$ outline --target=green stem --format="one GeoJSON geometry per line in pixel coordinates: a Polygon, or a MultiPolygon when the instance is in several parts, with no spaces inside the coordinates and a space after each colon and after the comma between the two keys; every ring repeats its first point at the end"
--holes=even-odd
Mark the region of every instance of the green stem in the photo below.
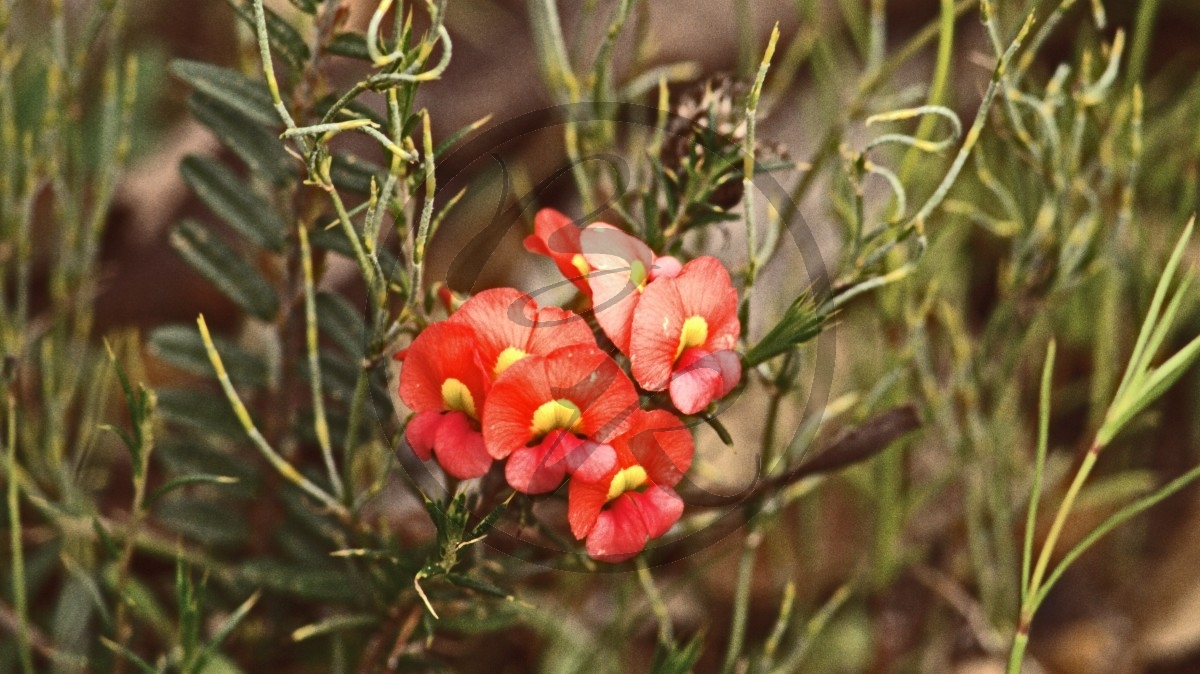
{"type": "Polygon", "coordinates": [[[314,277],[310,245],[306,228],[302,225],[298,229],[301,251],[301,260],[304,280],[306,337],[310,375],[311,392],[313,400],[314,428],[330,480],[336,496],[344,501],[346,496],[344,485],[339,475],[332,453],[329,428],[324,405],[322,386],[322,377],[320,364],[316,307],[314,285],[314,277]]]}
{"type": "MultiPolygon", "coordinates": [[[[252,0],[252,6],[255,23],[256,35],[261,63],[273,104],[280,118],[289,130],[295,129],[297,125],[282,100],[270,53],[270,46],[268,32],[263,4],[263,0],[252,0]]],[[[303,137],[296,137],[296,143],[300,148],[302,154],[308,155],[308,145],[303,137]]]]}
{"type": "Polygon", "coordinates": [[[1041,584],[1055,547],[1082,487],[1096,463],[1102,448],[1100,444],[1093,444],[1076,474],[1063,501],[1060,505],[1042,548],[1028,586],[1023,591],[1022,606],[1007,668],[1008,674],[1019,674],[1032,622],[1037,606],[1034,600],[1040,592],[1041,584]]]}
{"type": "Polygon", "coordinates": [[[657,618],[659,625],[658,637],[661,644],[666,645],[672,644],[674,640],[672,623],[669,612],[656,586],[643,556],[639,556],[636,561],[638,576],[640,582],[645,592],[652,610],[657,618]]]}
{"type": "Polygon", "coordinates": [[[750,593],[758,549],[762,541],[762,535],[757,526],[752,525],[744,544],[737,577],[734,601],[734,609],[730,632],[729,644],[721,670],[723,674],[729,674],[734,671],[743,648],[750,601],[750,593]]]}
{"type": "Polygon", "coordinates": [[[215,370],[221,385],[237,418],[248,436],[262,454],[281,476],[320,502],[341,520],[347,523],[351,521],[350,513],[341,503],[303,476],[274,449],[255,425],[247,409],[234,388],[209,332],[204,318],[202,314],[196,319],[209,359],[215,370]]]}
{"type": "Polygon", "coordinates": [[[13,594],[15,609],[17,615],[18,649],[22,670],[26,674],[33,674],[33,668],[26,588],[22,533],[19,508],[18,487],[16,473],[16,400],[10,393],[7,397],[7,453],[6,460],[7,506],[9,517],[13,594]]]}

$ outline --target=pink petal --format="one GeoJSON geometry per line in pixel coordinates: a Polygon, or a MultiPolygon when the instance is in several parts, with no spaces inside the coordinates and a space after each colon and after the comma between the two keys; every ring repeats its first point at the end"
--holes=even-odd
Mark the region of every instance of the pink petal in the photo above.
{"type": "Polygon", "coordinates": [[[688,262],[674,281],[679,294],[685,316],[699,315],[704,317],[708,325],[708,338],[703,348],[712,351],[734,348],[740,332],[740,323],[737,315],[738,295],[725,268],[715,257],[703,256],[688,262]]]}
{"type": "Polygon", "coordinates": [[[650,283],[646,288],[636,309],[631,326],[631,348],[630,353],[631,371],[636,381],[647,390],[662,390],[668,387],[672,368],[675,363],[684,321],[690,316],[686,315],[674,278],[650,283]]]}
{"type": "Polygon", "coordinates": [[[549,434],[541,443],[532,447],[521,447],[510,455],[505,466],[505,473],[508,483],[514,490],[528,494],[536,494],[552,492],[561,484],[566,475],[566,461],[549,462],[548,458],[556,446],[556,437],[549,434]]]}
{"type": "Polygon", "coordinates": [[[659,486],[653,486],[644,492],[631,494],[633,500],[638,507],[644,523],[646,532],[650,539],[658,538],[666,533],[681,517],[684,505],[681,499],[673,489],[659,486]]]}
{"type": "Polygon", "coordinates": [[[439,465],[451,476],[461,479],[467,479],[479,477],[487,473],[492,464],[492,459],[486,450],[481,433],[473,428],[468,416],[461,412],[452,412],[442,416],[438,430],[435,451],[439,465]]]}
{"type": "Polygon", "coordinates": [[[586,540],[586,546],[589,556],[599,561],[614,563],[626,560],[635,556],[643,549],[649,538],[644,520],[635,502],[626,494],[611,502],[610,506],[599,515],[586,540]]]}
{"type": "Polygon", "coordinates": [[[643,242],[610,225],[596,223],[584,229],[580,236],[580,245],[584,256],[592,270],[586,279],[592,292],[594,315],[604,332],[622,352],[629,353],[630,333],[634,312],[641,295],[637,285],[631,282],[631,274],[634,263],[638,262],[647,274],[652,272],[655,259],[653,253],[643,242]]]}
{"type": "Polygon", "coordinates": [[[683,414],[694,414],[706,408],[712,401],[720,396],[723,388],[721,363],[716,358],[700,349],[687,349],[681,356],[675,372],[672,376],[669,389],[672,402],[683,414]]]}
{"type": "Polygon", "coordinates": [[[427,411],[416,414],[410,421],[405,429],[405,435],[416,456],[423,461],[427,461],[431,458],[437,436],[438,429],[442,421],[442,414],[435,411],[427,411]]]}
{"type": "Polygon", "coordinates": [[[618,469],[615,452],[609,445],[599,445],[575,472],[570,481],[568,499],[568,519],[572,532],[578,540],[590,534],[606,502],[609,486],[618,469]]]}
{"type": "Polygon", "coordinates": [[[673,278],[679,274],[682,269],[682,265],[678,259],[672,256],[660,256],[655,258],[653,267],[650,271],[650,279],[655,280],[665,278],[673,278]]]}
{"type": "Polygon", "coordinates": [[[559,430],[550,433],[543,439],[543,443],[550,443],[550,448],[545,459],[548,464],[562,464],[568,474],[574,473],[577,468],[585,462],[597,445],[594,441],[580,439],[569,431],[559,430]]]}
{"type": "Polygon", "coordinates": [[[590,453],[586,458],[574,471],[572,477],[572,482],[602,483],[606,493],[612,478],[619,468],[616,452],[612,446],[605,444],[592,444],[590,453]]]}
{"type": "Polygon", "coordinates": [[[694,453],[694,444],[691,432],[675,415],[665,410],[638,412],[628,435],[621,441],[626,445],[634,460],[645,469],[651,481],[661,486],[673,486],[678,483],[691,465],[694,453]]]}
{"type": "Polygon", "coordinates": [[[716,360],[721,376],[721,386],[718,398],[724,397],[737,386],[741,379],[741,361],[737,353],[731,350],[721,350],[713,353],[710,357],[716,360]]]}

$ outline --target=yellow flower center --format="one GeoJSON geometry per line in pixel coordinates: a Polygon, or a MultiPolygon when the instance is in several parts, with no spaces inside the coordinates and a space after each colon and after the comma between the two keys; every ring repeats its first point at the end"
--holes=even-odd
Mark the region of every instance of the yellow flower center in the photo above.
{"type": "Polygon", "coordinates": [[[684,350],[688,348],[699,347],[704,345],[708,338],[708,328],[706,320],[702,317],[697,315],[687,318],[684,322],[681,331],[679,344],[675,356],[677,360],[684,350]]]}
{"type": "Polygon", "coordinates": [[[591,269],[585,258],[582,254],[576,253],[571,259],[571,263],[579,272],[582,277],[586,277],[591,269]]]}
{"type": "Polygon", "coordinates": [[[534,412],[530,429],[532,434],[537,437],[541,437],[553,430],[562,429],[575,432],[581,424],[581,412],[578,406],[566,399],[556,399],[542,404],[534,412]]]}
{"type": "Polygon", "coordinates": [[[630,274],[630,283],[634,285],[640,293],[643,290],[648,278],[648,272],[643,262],[639,260],[635,260],[631,263],[630,274]]]}
{"type": "Polygon", "coordinates": [[[471,393],[465,384],[455,378],[448,378],[442,382],[441,393],[445,407],[449,410],[463,412],[477,420],[476,406],[471,393]]]}
{"type": "Polygon", "coordinates": [[[513,364],[528,355],[524,350],[511,346],[504,349],[498,356],[493,369],[494,376],[499,376],[513,364]]]}
{"type": "Polygon", "coordinates": [[[645,483],[647,479],[646,471],[639,465],[634,465],[619,471],[612,479],[607,496],[607,500],[610,501],[618,497],[625,492],[639,487],[645,483]]]}

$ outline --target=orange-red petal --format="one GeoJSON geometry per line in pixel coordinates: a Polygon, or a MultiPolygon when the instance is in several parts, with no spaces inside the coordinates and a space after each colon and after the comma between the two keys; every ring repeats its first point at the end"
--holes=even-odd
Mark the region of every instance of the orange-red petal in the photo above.
{"type": "Polygon", "coordinates": [[[406,437],[415,454],[424,462],[434,457],[447,474],[460,479],[468,479],[483,476],[491,468],[492,460],[484,447],[482,436],[465,413],[426,411],[417,414],[409,423],[405,430],[406,437]]]}
{"type": "Polygon", "coordinates": [[[624,353],[629,353],[632,318],[641,296],[642,288],[648,281],[654,265],[654,254],[646,244],[632,236],[610,225],[598,223],[585,228],[579,238],[584,257],[592,270],[588,275],[588,283],[591,289],[594,314],[598,323],[612,342],[624,353]]]}
{"type": "Polygon", "coordinates": [[[442,321],[428,326],[410,345],[402,366],[399,389],[400,397],[407,406],[417,412],[446,410],[442,393],[443,383],[448,379],[456,379],[470,391],[476,410],[482,410],[491,380],[484,370],[477,354],[475,333],[469,326],[442,321]]]}
{"type": "Polygon", "coordinates": [[[579,409],[581,414],[576,433],[603,443],[621,434],[628,427],[629,417],[638,407],[638,396],[632,384],[613,359],[595,347],[580,345],[557,349],[544,356],[531,356],[516,362],[497,379],[489,394],[489,402],[483,414],[483,431],[488,450],[494,458],[505,458],[514,451],[537,439],[532,428],[534,413],[542,404],[556,400],[566,400],[579,409]]]}
{"type": "Polygon", "coordinates": [[[663,486],[672,487],[680,481],[692,463],[694,452],[694,442],[690,430],[673,414],[665,410],[635,412],[629,431],[613,443],[619,453],[625,453],[628,457],[620,461],[623,468],[635,463],[642,466],[653,483],[663,486]]]}
{"type": "Polygon", "coordinates": [[[608,445],[598,445],[574,473],[569,484],[568,503],[568,519],[573,535],[578,539],[582,539],[589,535],[607,501],[608,491],[613,478],[620,469],[614,449],[608,445]]]}
{"type": "Polygon", "coordinates": [[[694,414],[704,409],[714,400],[722,398],[736,386],[741,377],[741,362],[736,353],[730,350],[723,350],[710,353],[700,349],[686,349],[681,355],[671,379],[669,392],[672,402],[679,411],[685,414],[694,414]]]}
{"type": "Polygon", "coordinates": [[[726,269],[713,257],[701,257],[687,263],[676,277],[659,280],[647,286],[633,316],[631,335],[633,346],[630,351],[631,371],[640,385],[649,390],[663,390],[669,386],[679,353],[680,341],[685,321],[694,315],[704,319],[707,335],[703,344],[692,345],[709,352],[734,349],[740,332],[740,324],[737,315],[737,294],[726,269]]]}
{"type": "Polygon", "coordinates": [[[528,251],[551,258],[565,278],[569,280],[585,294],[589,294],[590,290],[586,278],[575,265],[576,256],[581,254],[580,241],[580,228],[568,217],[555,209],[543,208],[534,217],[534,233],[524,239],[524,246],[528,251]]]}
{"type": "Polygon", "coordinates": [[[498,288],[481,292],[465,302],[451,317],[448,322],[471,326],[476,336],[480,358],[486,370],[494,376],[500,356],[508,349],[516,349],[527,355],[543,355],[555,349],[576,344],[595,345],[594,336],[582,317],[557,307],[541,307],[528,295],[512,288],[498,288]]]}

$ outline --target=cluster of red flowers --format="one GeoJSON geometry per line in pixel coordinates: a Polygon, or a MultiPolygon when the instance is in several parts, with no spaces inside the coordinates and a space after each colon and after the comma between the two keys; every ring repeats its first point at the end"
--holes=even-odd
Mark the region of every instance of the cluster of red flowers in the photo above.
{"type": "Polygon", "coordinates": [[[552,258],[562,273],[591,301],[591,313],[608,339],[627,357],[633,382],[614,358],[600,348],[584,316],[554,306],[539,306],[529,295],[512,288],[489,289],[467,300],[445,320],[423,330],[401,357],[400,397],[415,412],[406,429],[407,440],[421,460],[436,459],[446,473],[462,480],[485,475],[495,461],[506,460],[505,475],[511,488],[527,494],[552,493],[569,477],[568,518],[572,532],[594,559],[616,562],[637,555],[649,540],[663,535],[680,517],[684,504],[673,489],[691,465],[694,449],[691,432],[671,410],[642,408],[642,392],[668,391],[672,406],[682,414],[695,414],[731,391],[741,378],[741,363],[733,349],[740,333],[736,291],[725,268],[713,257],[701,257],[684,264],[670,256],[656,256],[645,243],[608,224],[597,223],[581,229],[556,210],[544,209],[535,217],[535,233],[524,241],[529,250],[552,258]]]}

